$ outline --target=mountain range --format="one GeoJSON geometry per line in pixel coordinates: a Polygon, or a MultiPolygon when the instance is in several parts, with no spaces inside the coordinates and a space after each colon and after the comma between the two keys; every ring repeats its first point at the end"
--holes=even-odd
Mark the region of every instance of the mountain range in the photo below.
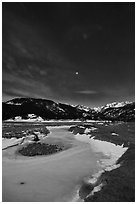
{"type": "Polygon", "coordinates": [[[135,102],[116,102],[109,104],[107,104],[104,106],[96,108],[91,108],[80,105],[75,106],[73,105],[65,104],[61,103],[57,103],[51,100],[44,99],[28,98],[15,98],[13,99],[2,103],[2,119],[4,120],[8,120],[10,119],[15,121],[19,119],[22,120],[34,120],[41,121],[55,119],[55,120],[64,119],[69,119],[90,120],[100,120],[119,121],[123,121],[125,122],[130,121],[134,121],[135,119],[135,102]]]}

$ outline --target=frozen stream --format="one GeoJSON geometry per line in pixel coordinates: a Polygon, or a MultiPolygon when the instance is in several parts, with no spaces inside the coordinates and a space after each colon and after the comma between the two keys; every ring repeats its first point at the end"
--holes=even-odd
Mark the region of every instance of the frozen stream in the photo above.
{"type": "Polygon", "coordinates": [[[49,128],[51,132],[47,140],[52,143],[54,141],[62,141],[66,145],[72,145],[70,149],[48,156],[39,156],[31,158],[27,157],[9,157],[9,154],[14,153],[17,147],[13,147],[13,150],[8,149],[3,151],[3,201],[10,202],[49,202],[72,201],[76,193],[76,188],[82,181],[86,177],[95,173],[99,171],[101,167],[99,166],[98,161],[102,157],[102,153],[97,153],[93,151],[90,144],[82,141],[77,140],[72,133],[68,131],[68,127],[53,127],[49,128]]]}

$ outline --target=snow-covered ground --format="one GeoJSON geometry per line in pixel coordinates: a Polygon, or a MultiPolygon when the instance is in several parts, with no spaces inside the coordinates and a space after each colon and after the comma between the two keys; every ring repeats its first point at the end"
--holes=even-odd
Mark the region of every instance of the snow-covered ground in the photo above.
{"type": "Polygon", "coordinates": [[[55,122],[60,123],[64,122],[68,123],[72,123],[73,121],[73,123],[84,122],[89,123],[93,122],[103,124],[107,122],[112,122],[110,121],[103,121],[102,119],[101,123],[99,120],[88,120],[82,121],[79,119],[62,119],[56,120],[58,119],[45,120],[39,116],[38,118],[36,115],[32,114],[28,114],[28,119],[22,119],[22,117],[18,116],[17,116],[13,119],[8,119],[4,121],[9,122],[35,122],[50,123],[55,122]]]}
{"type": "MultiPolygon", "coordinates": [[[[50,128],[50,137],[47,137],[48,142],[53,142],[62,141],[64,145],[68,145],[73,147],[66,150],[56,154],[48,156],[39,156],[31,158],[22,157],[8,158],[8,153],[9,149],[3,151],[3,201],[12,202],[12,201],[17,202],[35,201],[39,202],[62,201],[72,201],[74,196],[76,192],[76,186],[81,183],[82,179],[90,174],[94,174],[100,170],[100,167],[97,162],[103,155],[96,155],[90,147],[90,145],[79,141],[75,139],[73,134],[67,130],[69,127],[63,128],[65,127],[54,128],[50,128]]],[[[16,147],[13,147],[13,150],[16,150],[16,147]]]]}
{"type": "Polygon", "coordinates": [[[38,117],[33,114],[28,114],[28,119],[22,119],[22,117],[21,116],[17,116],[13,119],[9,119],[5,121],[9,122],[43,122],[44,121],[40,116],[38,117]]]}
{"type": "Polygon", "coordinates": [[[4,149],[11,146],[15,145],[20,144],[23,139],[24,138],[20,138],[18,139],[14,137],[13,137],[10,139],[3,138],[2,141],[2,149],[4,149]]]}
{"type": "MultiPolygon", "coordinates": [[[[18,138],[14,137],[13,137],[9,139],[5,138],[2,138],[2,150],[3,150],[10,147],[24,143],[32,142],[34,138],[34,134],[30,134],[32,133],[29,134],[24,136],[24,137],[16,139],[18,138]]],[[[36,133],[39,138],[40,139],[42,140],[43,139],[48,136],[44,134],[43,134],[38,131],[34,131],[35,135],[36,133]]]]}
{"type": "Polygon", "coordinates": [[[119,158],[123,155],[128,148],[127,147],[123,147],[123,145],[119,146],[121,145],[116,145],[110,142],[98,140],[93,138],[95,137],[94,136],[90,138],[89,135],[85,134],[79,134],[75,135],[75,137],[76,139],[90,144],[93,151],[96,152],[101,152],[105,155],[109,157],[109,159],[102,159],[101,163],[105,166],[107,165],[111,165],[115,164],[115,163],[118,159],[119,158]]]}
{"type": "MultiPolygon", "coordinates": [[[[79,197],[79,190],[81,183],[84,178],[88,178],[88,183],[95,183],[101,174],[105,171],[111,171],[111,170],[119,167],[120,165],[116,165],[117,159],[122,156],[127,149],[126,147],[120,146],[109,142],[97,140],[87,134],[91,129],[86,128],[85,134],[79,134],[75,135],[68,131],[69,126],[60,126],[58,127],[47,127],[50,131],[49,135],[45,140],[50,143],[55,143],[62,142],[64,146],[68,146],[68,149],[59,153],[48,156],[39,156],[31,158],[27,157],[18,157],[17,155],[14,157],[8,157],[8,153],[9,149],[3,151],[3,201],[10,202],[45,202],[78,201],[82,201],[79,197]]],[[[21,139],[14,139],[3,139],[4,147],[9,146],[21,141],[21,139]]],[[[98,191],[102,188],[103,184],[97,184],[91,193],[92,195],[98,191]]],[[[14,153],[17,147],[11,147],[14,149],[9,153],[14,153]]],[[[94,135],[95,128],[92,130],[94,135]]]]}
{"type": "MultiPolygon", "coordinates": [[[[120,167],[120,164],[116,164],[117,160],[127,151],[128,147],[123,147],[123,145],[116,145],[110,142],[94,139],[94,135],[93,137],[89,137],[89,135],[85,134],[78,134],[74,136],[77,140],[82,141],[91,145],[91,149],[95,152],[102,152],[105,156],[106,154],[107,158],[100,159],[99,163],[103,169],[98,172],[94,174],[93,174],[91,178],[89,178],[87,182],[91,184],[95,184],[96,183],[98,179],[104,171],[112,171],[112,170],[120,167]]],[[[100,191],[104,184],[103,183],[99,183],[99,184],[95,186],[93,190],[91,191],[90,195],[94,195],[94,193],[100,191]]],[[[116,134],[111,134],[118,136],[118,134],[114,133],[116,134]]],[[[85,133],[88,131],[86,129],[86,131],[85,133]]],[[[78,197],[78,195],[74,197],[78,197]]],[[[79,198],[78,199],[79,201],[79,198]]],[[[74,200],[75,202],[75,199],[74,200]]]]}

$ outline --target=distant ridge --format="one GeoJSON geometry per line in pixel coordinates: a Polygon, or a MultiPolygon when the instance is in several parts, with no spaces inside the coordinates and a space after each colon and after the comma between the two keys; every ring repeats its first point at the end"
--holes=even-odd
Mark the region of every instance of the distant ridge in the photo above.
{"type": "Polygon", "coordinates": [[[98,108],[91,108],[80,105],[73,106],[68,104],[59,103],[53,102],[55,101],[45,99],[29,98],[16,98],[2,103],[2,118],[3,120],[7,120],[11,119],[14,121],[18,120],[16,119],[23,120],[41,121],[55,119],[55,120],[64,119],[70,119],[89,120],[100,120],[121,121],[134,121],[135,119],[135,102],[114,102],[98,108]]]}

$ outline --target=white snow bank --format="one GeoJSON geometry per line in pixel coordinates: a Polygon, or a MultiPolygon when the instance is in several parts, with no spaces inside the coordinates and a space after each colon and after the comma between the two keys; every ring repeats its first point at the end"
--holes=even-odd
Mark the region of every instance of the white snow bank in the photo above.
{"type": "Polygon", "coordinates": [[[90,179],[89,177],[87,182],[91,184],[95,184],[96,183],[98,179],[104,171],[105,170],[100,170],[100,171],[94,174],[93,174],[91,178],[90,179]]]}
{"type": "Polygon", "coordinates": [[[123,155],[128,148],[127,147],[123,147],[123,145],[116,145],[113,143],[105,141],[97,140],[92,137],[90,140],[90,142],[92,149],[96,152],[102,152],[106,155],[112,158],[113,156],[116,160],[117,159],[123,155]]]}
{"type": "MultiPolygon", "coordinates": [[[[9,138],[11,139],[3,138],[2,141],[2,149],[4,149],[15,145],[27,143],[33,142],[34,136],[34,134],[30,134],[26,136],[18,139],[15,137],[9,138]]],[[[46,135],[39,132],[35,132],[37,131],[34,132],[38,135],[39,139],[43,139],[45,136],[46,135]]]]}
{"type": "Polygon", "coordinates": [[[95,184],[100,176],[102,176],[100,175],[106,171],[110,171],[120,167],[120,164],[113,164],[115,165],[111,165],[106,167],[98,172],[94,174],[93,174],[91,178],[88,178],[87,182],[91,184],[95,184]]]}
{"type": "MultiPolygon", "coordinates": [[[[98,162],[99,164],[102,168],[102,170],[95,174],[90,178],[88,180],[89,183],[94,184],[96,183],[98,179],[104,171],[111,171],[115,169],[120,167],[120,164],[116,164],[116,161],[127,151],[128,147],[123,147],[123,145],[116,145],[112,143],[106,141],[102,141],[94,139],[94,137],[90,138],[89,137],[88,135],[84,134],[82,135],[79,134],[75,135],[75,138],[81,141],[88,143],[90,143],[91,147],[94,152],[101,152],[108,157],[106,159],[102,159],[99,161],[98,162]]],[[[91,196],[92,195],[96,192],[101,190],[102,186],[103,185],[99,185],[99,186],[94,187],[93,191],[91,192],[91,196]]]]}
{"type": "MultiPolygon", "coordinates": [[[[94,174],[92,179],[89,179],[89,183],[94,184],[98,181],[98,179],[101,175],[103,173],[106,171],[111,171],[115,169],[120,167],[120,164],[116,164],[112,165],[105,167],[105,169],[98,172],[99,173],[94,174]]],[[[94,188],[88,196],[88,197],[94,195],[94,193],[101,191],[102,187],[105,185],[102,181],[102,183],[99,183],[97,186],[96,184],[94,188]]]]}
{"type": "MultiPolygon", "coordinates": [[[[112,143],[105,141],[100,141],[102,140],[93,139],[96,137],[93,137],[89,138],[89,136],[85,134],[82,135],[79,134],[75,135],[75,138],[81,141],[88,143],[90,143],[91,147],[94,152],[101,152],[109,158],[99,160],[99,163],[103,169],[97,173],[93,175],[92,176],[92,177],[88,179],[88,182],[92,184],[94,184],[96,183],[98,179],[104,171],[111,171],[115,169],[120,167],[120,164],[116,164],[116,161],[127,151],[128,147],[123,147],[123,145],[116,145],[112,143]]],[[[100,191],[102,187],[104,184],[102,183],[97,186],[95,186],[93,190],[89,196],[92,195],[94,195],[94,193],[100,191]]]]}
{"type": "MultiPolygon", "coordinates": [[[[88,138],[90,137],[86,134],[82,134],[82,135],[78,133],[78,134],[74,136],[76,139],[86,143],[88,143],[90,144],[93,151],[96,152],[101,152],[108,157],[106,159],[102,159],[99,161],[98,162],[102,168],[100,171],[92,175],[91,178],[87,178],[87,182],[94,185],[94,188],[88,196],[91,196],[95,194],[93,193],[100,191],[105,184],[103,183],[97,183],[100,176],[106,171],[111,171],[115,169],[120,167],[120,164],[116,164],[116,161],[127,151],[128,147],[123,147],[123,145],[116,145],[113,143],[108,142],[95,139],[94,138],[96,137],[88,138]]],[[[73,200],[74,201],[79,201],[79,196],[77,192],[76,195],[73,200]]]]}
{"type": "Polygon", "coordinates": [[[19,144],[22,142],[23,138],[20,138],[18,139],[14,137],[13,137],[10,139],[4,138],[2,141],[2,149],[4,149],[14,145],[19,144]]]}
{"type": "Polygon", "coordinates": [[[105,169],[105,171],[111,171],[120,167],[122,165],[118,164],[113,164],[115,165],[107,166],[105,169]]]}
{"type": "MultiPolygon", "coordinates": [[[[109,161],[109,163],[111,158],[112,163],[111,161],[112,165],[117,159],[123,155],[128,148],[127,147],[123,147],[123,145],[115,145],[114,143],[106,142],[108,141],[103,141],[95,139],[94,138],[94,137],[89,138],[89,136],[85,134],[79,134],[75,135],[76,136],[74,137],[78,140],[88,143],[90,143],[91,147],[94,152],[101,152],[110,158],[109,161]]],[[[109,159],[105,160],[102,161],[105,162],[109,159]]]]}

